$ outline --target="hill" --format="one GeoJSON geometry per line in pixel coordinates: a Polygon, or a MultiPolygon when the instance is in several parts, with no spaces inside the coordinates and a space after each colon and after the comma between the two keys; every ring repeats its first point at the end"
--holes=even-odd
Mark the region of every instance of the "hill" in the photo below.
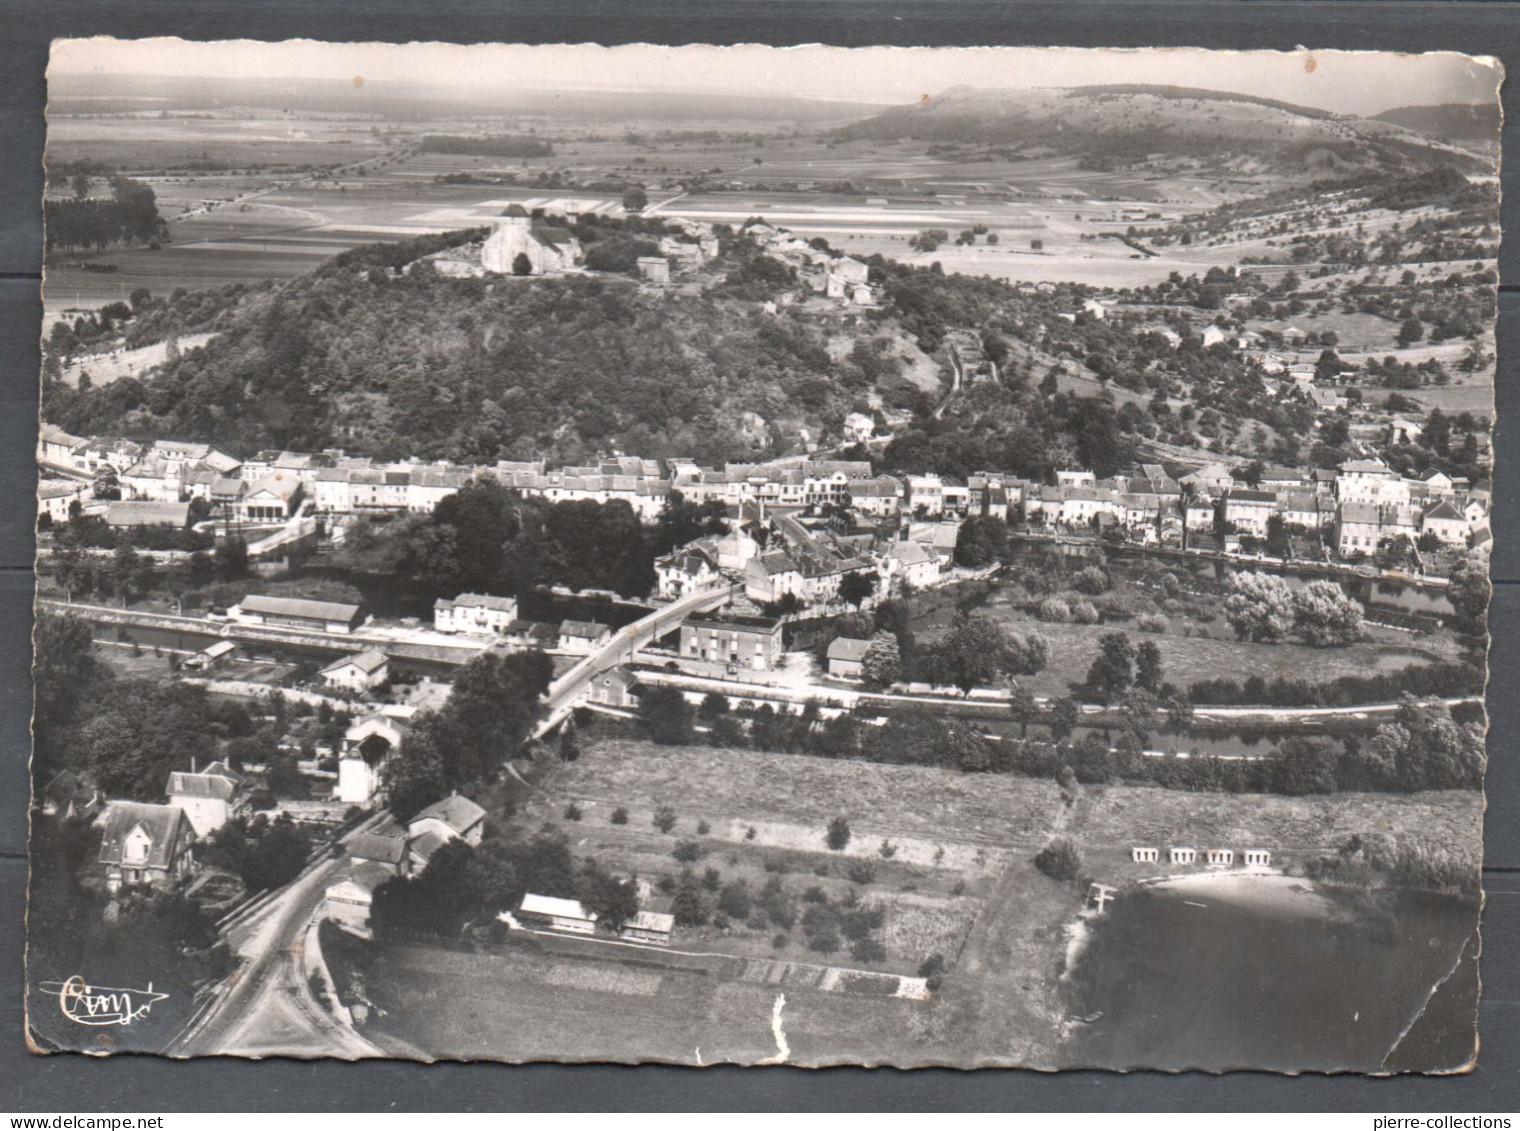
{"type": "Polygon", "coordinates": [[[1475,162],[1393,122],[1337,117],[1326,112],[1267,99],[1189,88],[1128,85],[1059,89],[1005,90],[953,88],[936,97],[871,116],[839,130],[841,139],[914,140],[984,147],[1028,159],[1055,155],[1079,158],[1080,167],[1098,170],[1147,168],[1158,171],[1191,169],[1233,176],[1298,178],[1417,171],[1443,167],[1470,168],[1475,162]]]}
{"type": "Polygon", "coordinates": [[[1501,125],[1499,107],[1495,104],[1448,103],[1436,105],[1422,105],[1399,107],[1377,115],[1375,119],[1435,137],[1451,140],[1497,141],[1501,125]]]}

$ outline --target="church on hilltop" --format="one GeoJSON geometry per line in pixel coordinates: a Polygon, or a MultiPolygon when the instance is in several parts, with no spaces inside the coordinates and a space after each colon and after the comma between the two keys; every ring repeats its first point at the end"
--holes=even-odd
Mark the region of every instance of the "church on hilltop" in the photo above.
{"type": "Polygon", "coordinates": [[[581,245],[568,229],[546,225],[532,217],[521,205],[514,204],[505,209],[501,217],[493,221],[493,231],[481,247],[481,265],[486,272],[500,274],[522,274],[519,256],[525,257],[530,275],[547,275],[561,273],[579,267],[582,255],[581,245]]]}

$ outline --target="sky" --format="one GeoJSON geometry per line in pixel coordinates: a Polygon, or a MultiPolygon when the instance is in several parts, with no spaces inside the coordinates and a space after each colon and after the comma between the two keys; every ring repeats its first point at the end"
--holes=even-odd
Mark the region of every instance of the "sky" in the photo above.
{"type": "Polygon", "coordinates": [[[1119,83],[1172,84],[1266,97],[1341,113],[1370,115],[1403,105],[1495,101],[1502,70],[1496,60],[1445,53],[1414,55],[1310,50],[1238,53],[1193,49],[887,48],[646,46],[537,46],[440,44],[331,44],[312,41],[199,43],[175,39],[123,40],[99,39],[55,41],[48,73],[285,78],[415,82],[477,89],[684,91],[773,96],[777,94],[876,103],[905,104],[956,86],[1013,89],[1119,83]]]}

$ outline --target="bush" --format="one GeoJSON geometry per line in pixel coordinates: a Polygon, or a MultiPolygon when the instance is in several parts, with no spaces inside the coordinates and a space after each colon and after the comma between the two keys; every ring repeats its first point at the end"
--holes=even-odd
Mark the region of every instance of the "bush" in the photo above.
{"type": "Polygon", "coordinates": [[[705,836],[709,834],[711,830],[710,824],[705,820],[699,820],[696,830],[698,835],[705,836]]]}
{"type": "Polygon", "coordinates": [[[894,857],[898,851],[897,847],[885,838],[881,843],[878,849],[879,855],[884,859],[890,859],[894,857]]]}
{"type": "Polygon", "coordinates": [[[1142,632],[1163,634],[1167,631],[1168,623],[1167,618],[1158,614],[1141,614],[1134,619],[1135,627],[1142,632]]]}
{"type": "Polygon", "coordinates": [[[828,897],[825,891],[821,887],[814,885],[806,889],[803,893],[802,898],[805,902],[817,904],[824,904],[828,902],[828,897]]]}
{"type": "Polygon", "coordinates": [[[610,822],[614,825],[626,825],[629,819],[629,815],[626,808],[619,806],[612,811],[610,818],[610,822]]]}
{"type": "Polygon", "coordinates": [[[572,821],[580,821],[583,815],[582,810],[574,803],[572,802],[565,807],[562,818],[572,821]]]}
{"type": "Polygon", "coordinates": [[[876,963],[885,961],[887,957],[886,949],[879,941],[869,938],[862,938],[852,943],[851,954],[855,960],[865,963],[876,963]]]}
{"type": "Polygon", "coordinates": [[[782,950],[788,945],[789,939],[787,935],[783,933],[776,933],[771,940],[772,947],[776,950],[782,950]]]}
{"type": "Polygon", "coordinates": [[[710,892],[714,892],[718,891],[721,885],[721,874],[717,868],[713,867],[709,867],[705,869],[702,881],[703,887],[710,892]]]}
{"type": "Polygon", "coordinates": [[[677,823],[677,816],[673,808],[666,806],[660,806],[655,811],[652,817],[652,825],[662,832],[667,834],[671,832],[677,823]]]}
{"type": "Polygon", "coordinates": [[[703,854],[703,850],[700,844],[694,841],[678,841],[672,851],[673,858],[679,862],[686,863],[695,863],[703,854]]]}
{"type": "Polygon", "coordinates": [[[1082,865],[1081,854],[1074,842],[1066,838],[1058,838],[1049,844],[1036,855],[1034,863],[1039,870],[1051,878],[1060,882],[1073,882],[1078,878],[1082,865]]]}
{"type": "Polygon", "coordinates": [[[1088,566],[1077,572],[1072,580],[1073,587],[1082,593],[1092,596],[1098,596],[1108,591],[1111,585],[1107,572],[1098,566],[1088,566]]]}
{"type": "Polygon", "coordinates": [[[1076,624],[1091,625],[1099,623],[1100,615],[1093,602],[1082,600],[1073,603],[1071,607],[1071,618],[1076,624]]]}
{"type": "Polygon", "coordinates": [[[1071,619],[1071,608],[1066,600],[1058,596],[1051,596],[1042,601],[1037,612],[1039,619],[1051,623],[1068,623],[1071,619]]]}
{"type": "Polygon", "coordinates": [[[829,823],[826,834],[826,843],[829,849],[838,852],[847,847],[852,835],[850,827],[846,819],[841,816],[835,818],[829,823]]]}
{"type": "Polygon", "coordinates": [[[736,920],[747,920],[751,913],[753,900],[745,883],[736,881],[723,887],[718,897],[717,906],[722,913],[736,920]]]}
{"type": "Polygon", "coordinates": [[[757,836],[757,829],[752,825],[747,827],[745,835],[745,841],[754,841],[757,836]]]}
{"type": "Polygon", "coordinates": [[[858,861],[851,864],[847,870],[847,876],[853,884],[867,885],[873,883],[876,877],[875,865],[868,861],[858,861]]]}
{"type": "Polygon", "coordinates": [[[807,942],[808,949],[827,955],[837,952],[841,946],[841,941],[837,932],[829,927],[810,936],[807,942]]]}

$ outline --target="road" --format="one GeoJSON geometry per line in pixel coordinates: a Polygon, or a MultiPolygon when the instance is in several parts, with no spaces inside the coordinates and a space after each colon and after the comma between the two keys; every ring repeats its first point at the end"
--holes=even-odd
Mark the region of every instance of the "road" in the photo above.
{"type": "Polygon", "coordinates": [[[304,956],[305,934],[320,909],[327,888],[348,864],[346,857],[322,859],[265,905],[228,931],[227,946],[241,963],[217,988],[211,1003],[165,1051],[174,1056],[225,1055],[322,1055],[350,1059],[384,1054],[326,1012],[311,996],[304,956]]]}
{"type": "Polygon", "coordinates": [[[532,736],[541,737],[555,727],[583,700],[594,677],[632,659],[633,654],[667,632],[691,613],[710,610],[729,600],[737,586],[725,585],[717,588],[700,590],[658,609],[614,632],[605,645],[578,662],[550,685],[544,700],[544,714],[532,736]]]}

